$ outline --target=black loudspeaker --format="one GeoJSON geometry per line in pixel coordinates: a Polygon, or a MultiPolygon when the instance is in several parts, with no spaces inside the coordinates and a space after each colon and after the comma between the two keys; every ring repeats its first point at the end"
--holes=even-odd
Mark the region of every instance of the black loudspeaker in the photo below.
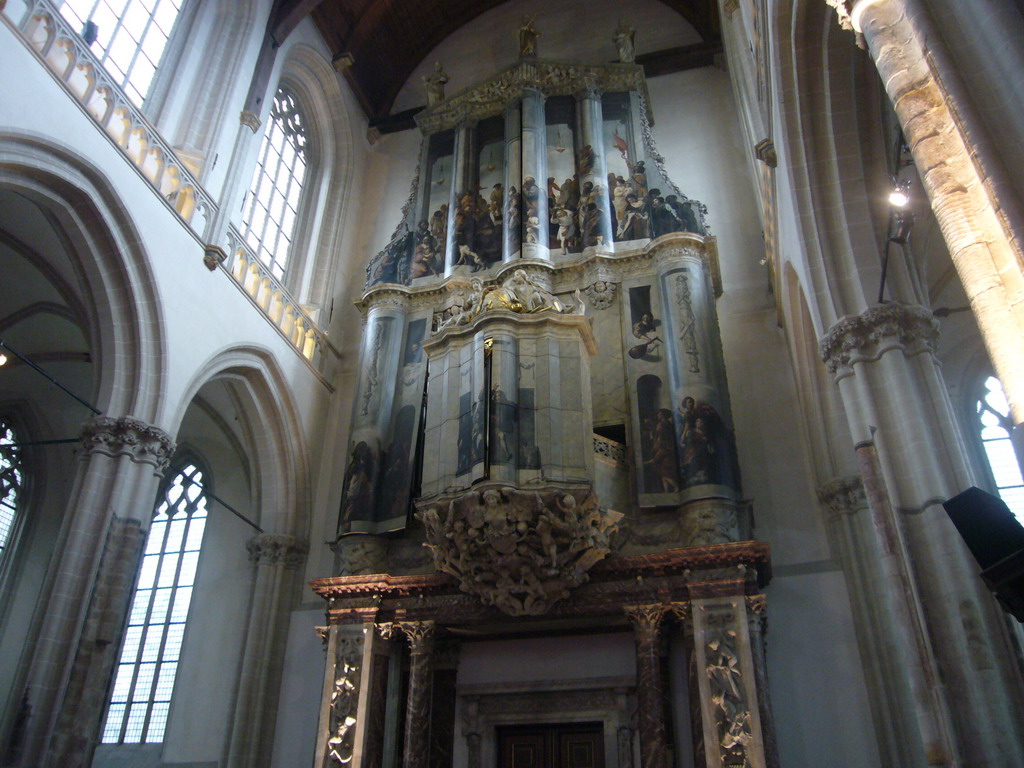
{"type": "Polygon", "coordinates": [[[943,506],[982,570],[981,577],[997,597],[1002,606],[1019,621],[1024,622],[1024,527],[1000,498],[975,487],[972,487],[945,502],[943,506]]]}

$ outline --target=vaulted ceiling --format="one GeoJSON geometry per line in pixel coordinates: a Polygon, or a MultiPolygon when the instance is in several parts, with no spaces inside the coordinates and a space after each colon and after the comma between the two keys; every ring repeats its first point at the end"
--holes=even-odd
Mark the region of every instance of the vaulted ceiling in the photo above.
{"type": "MultiPolygon", "coordinates": [[[[446,37],[481,14],[501,4],[507,0],[279,0],[274,22],[271,26],[273,37],[279,42],[301,19],[310,14],[334,56],[337,67],[344,72],[372,125],[385,129],[397,121],[406,122],[411,115],[391,115],[392,107],[401,88],[420,62],[446,37]]],[[[721,49],[721,37],[716,0],[660,0],[693,26],[700,36],[700,44],[649,53],[637,58],[650,76],[708,64],[721,49]]]]}

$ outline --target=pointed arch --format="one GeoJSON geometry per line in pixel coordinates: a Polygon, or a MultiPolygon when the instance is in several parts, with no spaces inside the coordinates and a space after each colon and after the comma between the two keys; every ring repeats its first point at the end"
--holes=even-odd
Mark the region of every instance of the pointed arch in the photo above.
{"type": "Polygon", "coordinates": [[[165,333],[157,286],[142,246],[141,234],[127,214],[128,206],[120,199],[102,171],[72,151],[43,137],[0,131],[0,187],[18,192],[44,209],[63,241],[82,290],[88,322],[88,335],[98,369],[91,400],[102,412],[113,415],[130,414],[152,424],[159,410],[165,390],[165,333]]]}

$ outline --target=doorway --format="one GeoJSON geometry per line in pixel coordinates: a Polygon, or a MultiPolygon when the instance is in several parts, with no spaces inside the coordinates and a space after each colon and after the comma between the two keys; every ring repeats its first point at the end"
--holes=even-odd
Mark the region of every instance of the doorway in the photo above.
{"type": "Polygon", "coordinates": [[[572,723],[501,727],[496,730],[498,753],[498,768],[604,768],[604,744],[603,727],[601,723],[572,723]]]}

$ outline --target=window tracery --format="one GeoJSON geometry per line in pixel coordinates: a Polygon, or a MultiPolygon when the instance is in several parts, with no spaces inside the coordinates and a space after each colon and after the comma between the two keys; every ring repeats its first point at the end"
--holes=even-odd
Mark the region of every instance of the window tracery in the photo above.
{"type": "Polygon", "coordinates": [[[203,488],[204,472],[193,459],[183,463],[158,497],[131,606],[102,736],[102,743],[159,743],[163,741],[207,517],[207,496],[203,488]]]}
{"type": "Polygon", "coordinates": [[[23,474],[17,434],[13,428],[6,420],[0,419],[0,560],[4,557],[16,523],[23,489],[23,474]]]}
{"type": "Polygon", "coordinates": [[[259,158],[244,206],[243,234],[247,242],[278,279],[283,279],[296,224],[296,216],[307,167],[307,135],[305,121],[294,96],[282,87],[276,94],[259,153],[259,158]]]}
{"type": "Polygon", "coordinates": [[[147,95],[184,0],[67,0],[60,7],[61,16],[80,29],[93,52],[136,106],[141,106],[147,95]]]}
{"type": "Polygon", "coordinates": [[[1014,425],[1010,416],[1009,407],[1000,382],[995,376],[989,376],[984,382],[982,395],[976,403],[979,433],[992,477],[999,495],[1015,515],[1024,523],[1024,482],[1019,461],[1010,437],[1014,425]]]}

